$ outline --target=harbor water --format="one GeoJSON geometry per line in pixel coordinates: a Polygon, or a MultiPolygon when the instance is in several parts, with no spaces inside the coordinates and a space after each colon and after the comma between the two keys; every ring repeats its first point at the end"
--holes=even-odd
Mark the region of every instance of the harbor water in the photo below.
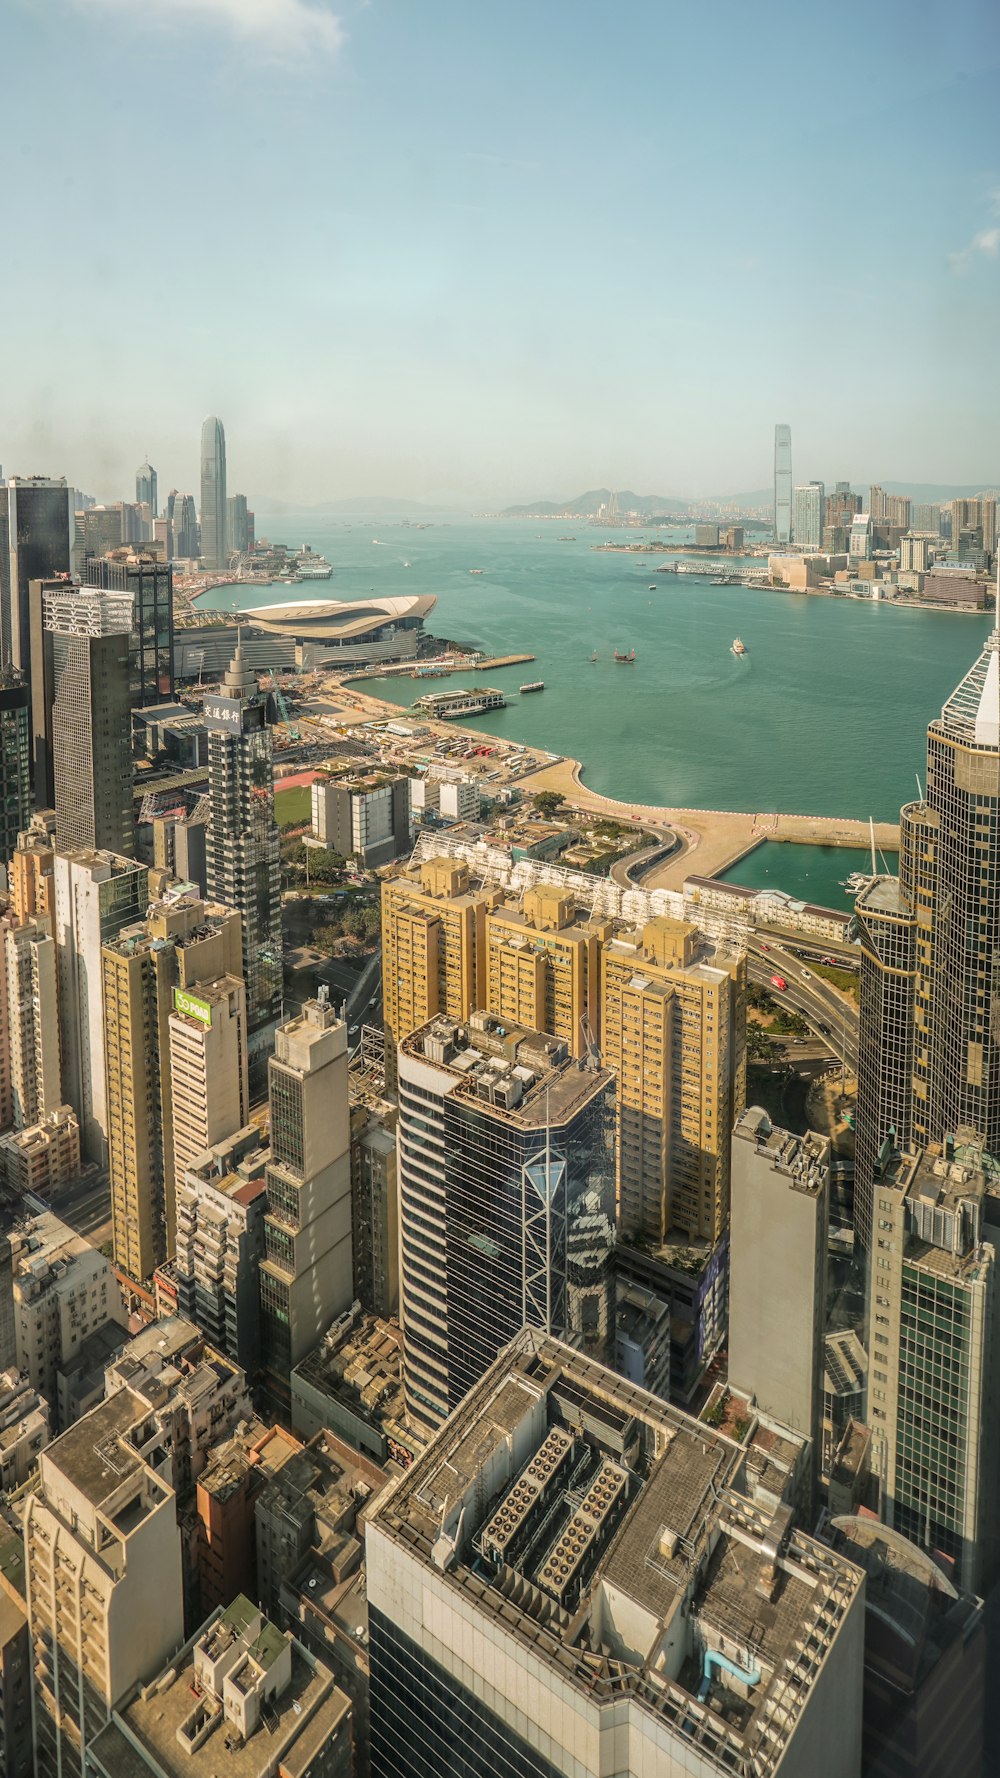
{"type": "MultiPolygon", "coordinates": [[[[438,602],[427,627],[438,636],[496,653],[532,653],[533,664],[449,679],[450,687],[487,682],[505,691],[509,706],[478,719],[479,728],[582,760],[586,784],[607,795],[653,805],[893,818],[923,772],[926,724],[977,656],[990,619],[711,583],[732,564],[722,559],[697,577],[662,573],[661,564],[677,559],[670,530],[605,532],[573,521],[439,521],[422,528],[380,518],[341,520],[260,516],[257,533],[292,544],[307,540],[334,565],[332,580],[281,586],[214,589],[200,599],[202,608],[231,610],[278,602],[434,593],[438,602]],[[666,545],[654,554],[628,554],[592,546],[644,539],[666,545]],[[543,693],[520,697],[521,682],[544,680],[543,693]],[[619,665],[613,655],[635,649],[635,664],[619,665]],[[736,635],[747,645],[743,659],[730,652],[736,635]]],[[[371,688],[404,708],[435,684],[406,678],[377,680],[371,688]]],[[[813,900],[807,848],[782,847],[813,900]]],[[[857,861],[831,861],[837,882],[857,861]]]]}

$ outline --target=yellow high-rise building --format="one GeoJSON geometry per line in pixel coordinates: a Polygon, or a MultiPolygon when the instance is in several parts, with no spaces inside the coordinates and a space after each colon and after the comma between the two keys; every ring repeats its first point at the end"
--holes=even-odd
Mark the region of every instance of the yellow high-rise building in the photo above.
{"type": "Polygon", "coordinates": [[[387,1085],[395,1080],[395,1045],[440,1011],[464,1022],[471,1012],[485,1005],[486,915],[499,899],[499,891],[473,888],[467,866],[450,857],[426,859],[417,867],[384,880],[382,888],[383,1005],[387,1085]]]}
{"type": "Polygon", "coordinates": [[[221,976],[239,975],[241,963],[241,926],[239,913],[189,896],[151,905],[144,921],[128,928],[101,949],[114,1259],[117,1267],[141,1283],[175,1251],[175,1200],[170,1021],[176,989],[188,992],[221,976]]]}
{"type": "Polygon", "coordinates": [[[513,1024],[564,1040],[573,1056],[586,1054],[592,1037],[599,1037],[600,949],[612,933],[611,921],[597,920],[578,908],[573,895],[559,886],[542,884],[525,892],[518,905],[499,905],[486,916],[486,1010],[513,1024]]]}
{"type": "Polygon", "coordinates": [[[636,932],[621,932],[603,946],[601,1042],[604,1062],[618,1078],[618,1216],[623,1233],[640,1234],[657,1246],[676,1238],[716,1242],[728,1223],[730,1134],[745,1101],[745,957],[716,953],[690,923],[658,916],[636,932]]]}

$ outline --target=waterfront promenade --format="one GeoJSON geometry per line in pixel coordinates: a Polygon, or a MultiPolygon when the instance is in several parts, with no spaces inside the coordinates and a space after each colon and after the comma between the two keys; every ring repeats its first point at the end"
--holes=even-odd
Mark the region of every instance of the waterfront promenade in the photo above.
{"type": "MultiPolygon", "coordinates": [[[[643,888],[680,889],[687,875],[717,876],[766,840],[865,849],[871,840],[868,823],[846,817],[677,808],[619,801],[589,789],[583,781],[583,765],[567,756],[553,763],[550,755],[537,748],[525,750],[538,763],[517,780],[526,797],[547,789],[561,793],[567,805],[618,821],[635,823],[667,837],[674,832],[683,844],[643,879],[643,888]]],[[[361,690],[356,680],[341,687],[343,697],[356,705],[360,716],[398,721],[407,714],[396,705],[361,690]]],[[[896,851],[900,840],[897,823],[875,823],[876,845],[884,851],[896,851]]],[[[497,745],[497,735],[461,724],[461,732],[473,741],[497,745]]],[[[455,724],[427,723],[436,735],[455,734],[455,724]]]]}

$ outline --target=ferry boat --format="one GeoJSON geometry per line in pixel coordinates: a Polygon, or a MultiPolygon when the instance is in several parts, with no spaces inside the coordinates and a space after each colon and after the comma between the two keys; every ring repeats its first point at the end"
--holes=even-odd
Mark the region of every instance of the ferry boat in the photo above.
{"type": "Polygon", "coordinates": [[[738,637],[733,640],[731,647],[731,652],[739,658],[748,654],[748,649],[741,639],[738,637]]]}
{"type": "Polygon", "coordinates": [[[614,651],[614,659],[617,664],[634,664],[636,660],[636,655],[634,647],[630,653],[620,653],[616,648],[614,651]]]}
{"type": "Polygon", "coordinates": [[[321,553],[316,552],[308,545],[304,545],[294,559],[294,568],[301,580],[327,580],[332,578],[333,568],[321,553]]]}
{"type": "Polygon", "coordinates": [[[415,701],[413,711],[440,720],[449,720],[457,717],[476,716],[492,710],[506,707],[506,699],[503,692],[493,688],[484,687],[473,689],[454,689],[426,693],[415,701]]]}
{"type": "Polygon", "coordinates": [[[544,689],[544,681],[537,681],[535,682],[530,682],[519,687],[520,693],[524,694],[540,692],[544,689]]]}
{"type": "Polygon", "coordinates": [[[475,575],[476,576],[484,574],[485,570],[481,568],[471,568],[469,571],[471,575],[475,575]]]}
{"type": "Polygon", "coordinates": [[[656,583],[650,583],[647,590],[652,591],[657,590],[656,583]]]}

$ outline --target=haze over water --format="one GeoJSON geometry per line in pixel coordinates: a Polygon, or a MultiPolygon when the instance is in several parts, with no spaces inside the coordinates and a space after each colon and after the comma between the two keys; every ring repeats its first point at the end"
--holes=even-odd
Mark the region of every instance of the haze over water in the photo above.
{"type": "MultiPolygon", "coordinates": [[[[476,726],[582,760],[586,784],[606,795],[657,805],[827,814],[893,820],[924,772],[926,724],[975,659],[991,619],[710,584],[711,579],[656,574],[657,555],[629,556],[590,548],[603,540],[669,539],[679,533],[600,531],[578,522],[464,521],[418,529],[378,518],[348,522],[258,515],[258,534],[290,543],[309,541],[336,570],[330,582],[214,591],[201,602],[215,607],[430,592],[439,599],[429,625],[434,634],[498,653],[532,652],[535,663],[485,675],[453,676],[451,684],[496,683],[511,701],[476,726]],[[518,684],[543,678],[545,692],[520,698],[518,684]],[[634,667],[614,664],[614,649],[637,652],[634,667]],[[750,652],[740,661],[729,650],[738,634],[750,652]]],[[[405,707],[438,682],[420,685],[407,678],[378,682],[379,694],[405,707]]]]}

